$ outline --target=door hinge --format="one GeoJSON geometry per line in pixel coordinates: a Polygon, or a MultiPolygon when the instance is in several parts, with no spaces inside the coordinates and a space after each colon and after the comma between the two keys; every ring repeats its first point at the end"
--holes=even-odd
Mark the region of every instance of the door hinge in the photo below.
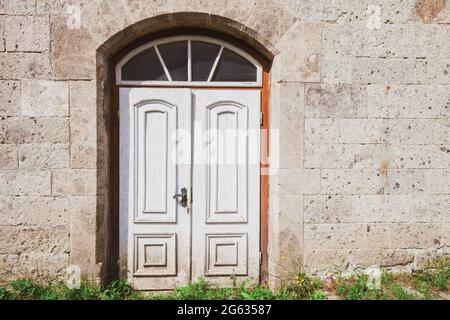
{"type": "Polygon", "coordinates": [[[259,252],[259,266],[263,265],[262,264],[263,258],[263,253],[261,252],[259,252]]]}
{"type": "Polygon", "coordinates": [[[120,111],[118,108],[117,113],[117,119],[120,119],[120,111]]]}
{"type": "Polygon", "coordinates": [[[260,126],[263,126],[264,121],[263,123],[264,120],[263,115],[264,115],[263,112],[260,112],[260,126]]]}

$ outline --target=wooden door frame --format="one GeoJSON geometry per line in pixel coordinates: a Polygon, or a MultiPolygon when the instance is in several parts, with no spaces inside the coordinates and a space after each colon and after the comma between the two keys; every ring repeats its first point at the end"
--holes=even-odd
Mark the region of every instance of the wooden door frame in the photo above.
{"type": "MultiPolygon", "coordinates": [[[[120,154],[120,126],[119,115],[120,103],[119,88],[124,87],[136,87],[149,88],[162,87],[145,85],[139,86],[125,86],[116,84],[115,66],[130,51],[145,43],[158,38],[172,36],[178,34],[206,35],[226,41],[247,52],[260,62],[263,68],[263,82],[261,87],[222,87],[188,86],[184,88],[212,90],[261,90],[261,105],[260,109],[262,116],[260,128],[262,133],[260,147],[261,158],[260,173],[260,249],[261,255],[260,276],[259,283],[268,284],[268,247],[269,179],[267,172],[268,168],[269,148],[270,108],[269,104],[270,96],[270,63],[260,54],[244,43],[228,36],[208,30],[195,28],[189,29],[184,28],[179,30],[175,29],[156,33],[142,38],[132,44],[125,47],[110,60],[109,68],[112,99],[112,109],[110,115],[110,138],[109,142],[110,156],[110,188],[109,192],[110,198],[110,206],[109,243],[109,256],[111,256],[109,269],[114,279],[119,277],[119,225],[120,209],[119,204],[120,180],[119,175],[120,166],[119,162],[120,154]],[[262,174],[263,170],[267,174],[262,174]]],[[[166,88],[174,88],[176,87],[164,86],[166,88]]]]}

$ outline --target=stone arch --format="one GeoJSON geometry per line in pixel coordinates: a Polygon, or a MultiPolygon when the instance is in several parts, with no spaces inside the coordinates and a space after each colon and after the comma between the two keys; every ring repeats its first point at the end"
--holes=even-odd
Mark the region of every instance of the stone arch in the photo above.
{"type": "Polygon", "coordinates": [[[278,51],[272,43],[258,32],[239,22],[228,18],[213,14],[194,12],[177,12],[175,13],[163,14],[142,20],[130,25],[121,31],[115,34],[111,37],[98,48],[98,53],[109,58],[118,52],[123,48],[146,35],[176,28],[200,28],[230,36],[243,42],[261,54],[267,60],[271,61],[278,51]]]}
{"type": "Polygon", "coordinates": [[[118,199],[110,192],[119,183],[111,168],[118,168],[118,163],[113,162],[119,157],[114,157],[113,153],[118,152],[112,142],[118,140],[111,136],[115,115],[111,113],[115,100],[112,89],[115,58],[130,47],[155,35],[164,35],[164,32],[183,32],[183,30],[200,30],[225,36],[240,42],[257,55],[269,67],[271,62],[278,52],[274,45],[261,34],[241,23],[221,16],[205,13],[183,12],[164,14],[141,20],[116,33],[98,47],[96,51],[97,99],[97,194],[105,196],[98,197],[97,206],[96,263],[101,262],[102,268],[100,278],[104,281],[108,281],[118,275],[118,215],[114,212],[113,208],[118,205],[118,199]]]}

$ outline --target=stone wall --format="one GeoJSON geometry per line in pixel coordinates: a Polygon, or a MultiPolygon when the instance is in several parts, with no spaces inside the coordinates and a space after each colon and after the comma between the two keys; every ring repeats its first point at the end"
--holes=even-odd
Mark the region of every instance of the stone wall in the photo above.
{"type": "Polygon", "coordinates": [[[152,32],[182,26],[204,27],[232,35],[248,43],[273,60],[271,75],[271,129],[279,131],[271,141],[272,158],[280,158],[270,177],[269,242],[269,271],[271,275],[283,275],[294,266],[302,265],[313,272],[378,265],[411,267],[433,257],[449,253],[450,193],[450,2],[443,0],[201,0],[183,1],[117,0],[0,0],[0,282],[31,273],[61,273],[70,264],[80,265],[85,273],[97,278],[108,273],[109,242],[109,148],[108,111],[110,107],[108,66],[111,57],[132,41],[152,32]],[[77,26],[77,9],[82,16],[77,26]]]}

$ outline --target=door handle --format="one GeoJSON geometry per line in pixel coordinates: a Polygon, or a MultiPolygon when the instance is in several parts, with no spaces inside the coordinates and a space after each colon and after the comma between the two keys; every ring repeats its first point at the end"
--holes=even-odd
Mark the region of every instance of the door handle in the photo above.
{"type": "Polygon", "coordinates": [[[177,200],[178,203],[183,207],[187,207],[188,203],[188,201],[187,188],[185,188],[183,187],[180,194],[175,194],[173,197],[173,199],[177,200]]]}

